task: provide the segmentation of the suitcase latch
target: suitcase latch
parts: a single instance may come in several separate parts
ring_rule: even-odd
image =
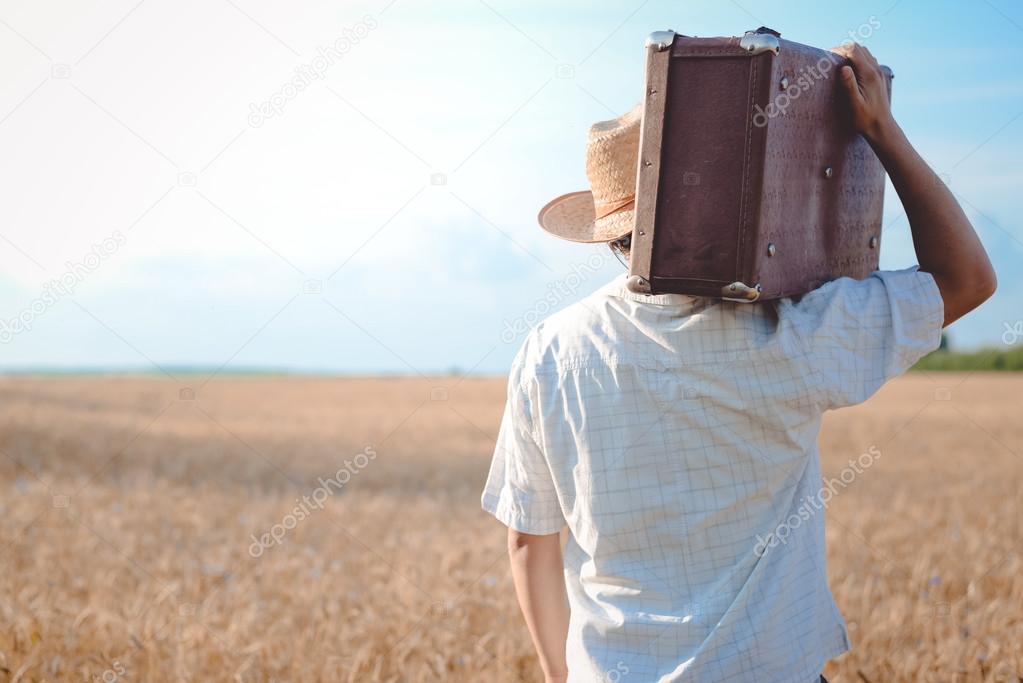
[[[761,286],[757,284],[751,287],[741,282],[734,282],[722,288],[721,299],[744,303],[751,303],[757,300],[761,293]]]
[[[766,52],[772,52],[778,55],[780,48],[780,43],[779,34],[773,31],[769,32],[759,32],[766,29],[762,27],[756,31],[747,31],[741,39],[739,43],[740,47],[753,56]]]

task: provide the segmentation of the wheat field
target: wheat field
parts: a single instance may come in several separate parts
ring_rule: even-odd
[[[514,601],[502,528],[478,509],[478,499],[502,409],[504,382],[497,379],[364,379],[64,377],[0,379],[0,681],[538,681],[536,662]],[[1023,421],[1020,406],[1023,376],[1007,374],[917,374],[894,381],[865,405],[828,415],[820,441],[826,478],[873,446],[882,456],[830,501],[827,515],[830,581],[855,647],[825,672],[835,681],[1023,681]]]

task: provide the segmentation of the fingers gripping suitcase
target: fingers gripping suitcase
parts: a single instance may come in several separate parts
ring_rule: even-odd
[[[838,72],[848,59],[831,52],[781,39],[779,34],[763,27],[740,38],[691,38],[668,31],[652,33],[647,42],[647,68],[637,184],[636,219],[631,245],[629,288],[640,293],[680,293],[745,301],[764,300],[802,294],[837,276],[865,277],[878,267],[884,182],[884,169],[866,141],[854,131]],[[882,68],[890,99],[892,72]]]

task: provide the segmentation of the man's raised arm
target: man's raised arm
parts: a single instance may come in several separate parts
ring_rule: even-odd
[[[920,269],[933,275],[944,304],[944,326],[948,325],[980,305],[995,292],[996,277],[989,259],[971,224],[951,192],[915,150],[891,114],[885,83],[879,64],[866,47],[856,44],[835,48],[835,52],[848,57],[854,66],[843,66],[839,75],[848,93],[854,126],[864,135],[883,164],[906,210]]]

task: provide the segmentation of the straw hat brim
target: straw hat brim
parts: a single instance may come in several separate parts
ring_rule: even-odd
[[[580,191],[559,196],[544,206],[539,212],[538,221],[544,230],[560,238],[572,241],[587,243],[610,242],[632,233],[635,217],[634,208],[630,207],[597,219],[591,191]]]

